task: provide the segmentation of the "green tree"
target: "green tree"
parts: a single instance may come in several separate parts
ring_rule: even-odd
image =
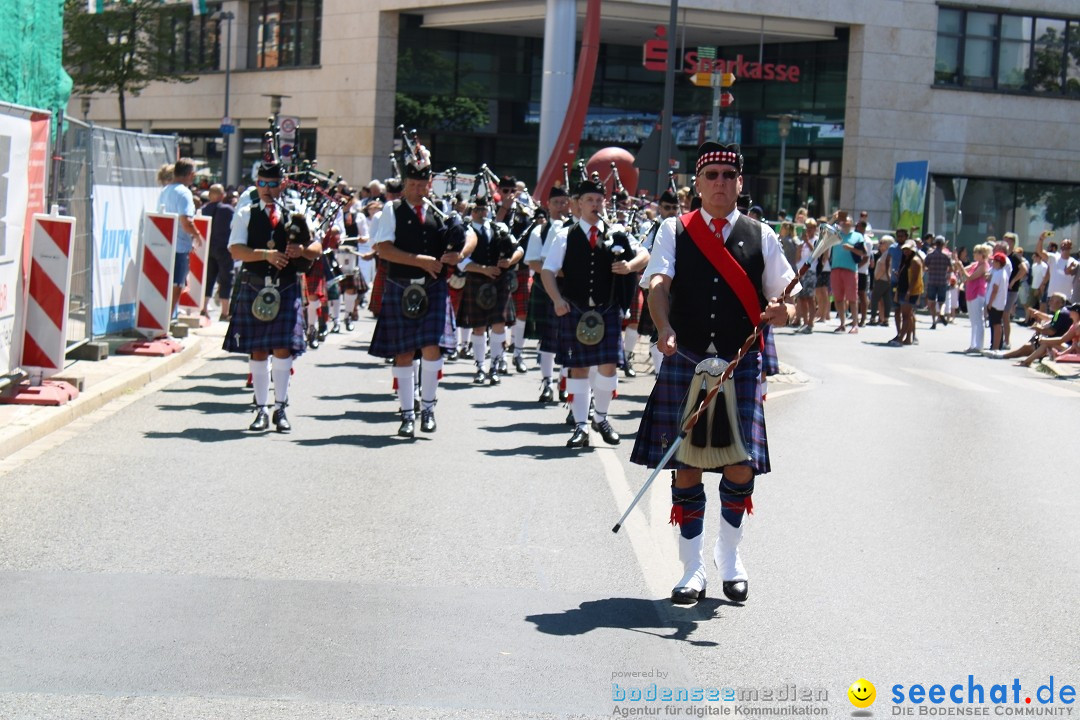
[[[130,94],[135,96],[151,82],[193,82],[196,78],[167,70],[166,51],[173,46],[171,39],[162,38],[163,12],[173,12],[174,8],[162,7],[160,0],[132,0],[108,5],[104,12],[93,14],[87,13],[85,0],[65,0],[65,37],[63,49],[63,62],[77,93],[115,92],[118,98],[121,129],[126,129],[126,97]]]
[[[395,117],[397,123],[422,130],[440,130],[473,131],[488,124],[489,118],[485,100],[475,98],[483,89],[479,83],[461,82],[455,75],[453,63],[434,50],[406,48],[401,54],[398,63],[398,85],[403,91],[396,93]],[[462,68],[461,75],[468,75],[469,68]]]

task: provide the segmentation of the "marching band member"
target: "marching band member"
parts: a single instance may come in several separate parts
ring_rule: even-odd
[[[279,433],[292,430],[285,411],[288,402],[288,388],[293,358],[303,354],[305,347],[302,289],[303,273],[310,263],[321,256],[321,244],[312,237],[305,217],[301,213],[287,217],[281,198],[284,189],[282,169],[269,150],[257,171],[256,187],[258,198],[237,211],[232,226],[229,244],[231,256],[243,264],[239,279],[240,287],[223,348],[229,351],[249,354],[257,415],[248,429],[258,432],[268,430],[269,388],[272,374],[275,399],[273,421]],[[268,366],[267,358],[272,355],[272,366]]]
[[[649,307],[658,330],[660,349],[666,356],[655,386],[646,405],[631,458],[636,463],[655,468],[669,446],[680,434],[686,400],[694,400],[697,364],[708,358],[733,359],[760,320],[784,326],[794,314],[794,307],[778,297],[795,274],[786,259],[773,230],[739,212],[735,206],[742,187],[743,158],[738,146],[707,142],[699,146],[695,180],[702,208],[662,222],[645,275],[650,278]],[[705,422],[696,424],[692,438],[678,448],[735,449],[730,455],[745,458],[715,466],[690,465],[675,457],[665,466],[674,470],[672,493],[672,523],[680,526],[679,553],[684,573],[670,595],[673,603],[691,604],[705,596],[707,581],[703,557],[706,494],[702,482],[702,470],[723,473],[720,484],[721,516],[719,532],[713,554],[727,599],[742,602],[748,597],[748,577],[738,550],[745,526],[744,515],[750,510],[755,477],[770,471],[761,389],[762,354],[754,347],[734,371],[734,399],[731,405],[718,403],[711,434]]]
[[[598,178],[583,181],[578,188],[580,219],[575,225],[561,229],[553,242],[542,269],[542,280],[560,320],[558,362],[571,370],[567,388],[572,400],[572,411],[575,427],[567,447],[578,448],[589,447],[587,423],[591,393],[595,404],[593,427],[607,444],[617,445],[620,439],[607,418],[608,409],[617,387],[616,366],[619,360],[620,326],[624,308],[616,296],[616,278],[641,270],[649,257],[622,232],[615,231],[601,220],[605,199],[605,188]],[[598,368],[590,389],[590,367]],[[562,277],[561,285],[555,279],[560,273]]]
[[[523,351],[525,323],[527,318],[530,280],[530,271],[528,266],[521,255],[512,269],[514,278],[511,282],[512,289],[511,294],[512,305],[507,314],[508,322],[511,326],[514,366],[518,373],[526,373],[528,369],[524,362]],[[494,220],[506,224],[513,238],[520,238],[523,245],[526,239],[522,237],[530,221],[520,210],[518,199],[520,191],[518,185],[524,185],[511,176],[502,176],[498,185],[501,201],[495,212]],[[500,361],[499,372],[505,374],[507,370],[505,361]]]
[[[423,362],[421,374],[421,432],[436,431],[434,412],[438,382],[443,363],[440,345],[445,329],[448,295],[445,265],[457,264],[471,251],[476,239],[459,225],[448,231],[436,213],[424,205],[431,186],[430,156],[422,146],[417,146],[417,152],[406,164],[402,197],[384,207],[373,242],[380,259],[388,263],[381,308],[368,352],[377,357],[392,358],[402,418],[397,435],[409,438],[415,437],[414,387],[413,362],[417,349],[421,352]]]
[[[539,362],[542,376],[539,402],[548,403],[554,400],[552,380],[558,343],[558,322],[553,305],[542,283],[534,281],[530,291],[528,319],[525,324],[527,338],[539,340]],[[556,237],[567,220],[570,201],[567,191],[559,187],[553,187],[550,192],[548,202],[549,217],[547,222],[534,228],[528,239],[524,260],[537,277],[541,275],[543,264]]]

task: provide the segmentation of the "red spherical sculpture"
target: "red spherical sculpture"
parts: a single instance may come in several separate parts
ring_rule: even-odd
[[[619,147],[608,147],[600,150],[591,156],[586,165],[587,173],[597,172],[602,180],[606,179],[605,183],[610,195],[614,182],[614,176],[610,165],[614,162],[618,170],[621,181],[627,193],[632,196],[636,194],[639,177],[639,171],[634,165],[634,156],[628,151]]]

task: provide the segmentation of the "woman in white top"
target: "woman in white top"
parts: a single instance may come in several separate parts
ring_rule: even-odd
[[[987,304],[991,335],[991,350],[1002,350],[1003,325],[1004,313],[1007,301],[1006,297],[1009,273],[1006,269],[1010,264],[1007,256],[1001,252],[996,252],[992,258],[992,269],[987,292]]]

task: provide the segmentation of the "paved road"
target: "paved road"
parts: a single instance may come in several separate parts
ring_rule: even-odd
[[[693,609],[673,608],[664,599],[678,573],[663,480],[617,536],[609,530],[646,475],[627,460],[651,376],[623,382],[612,414],[624,444],[575,456],[565,449],[564,409],[536,404],[538,373],[508,378],[500,388],[472,387],[466,363],[448,365],[440,393],[438,434],[399,441],[389,371],[365,353],[370,322],[303,357],[294,380],[291,435],[247,436],[250,394],[241,386],[246,365],[233,356],[214,357],[185,377],[153,386],[91,416],[81,433],[0,475],[0,718],[428,718],[609,717],[616,708],[612,686],[796,688],[828,696],[808,705],[831,717],[849,716],[846,687],[861,676],[878,684],[877,716],[887,715],[891,684],[961,682],[971,673],[984,683],[1080,682],[1076,609],[1080,512],[1075,455],[1080,399],[1077,386],[997,361],[951,353],[966,346],[966,326],[920,331],[920,347],[884,348],[890,332],[874,327],[857,336],[779,334],[780,357],[801,373],[771,384],[767,409],[775,472],[760,481],[745,551],[753,592],[744,608],[711,598]],[[719,521],[712,502],[706,527]],[[761,699],[750,707],[779,707]]]

